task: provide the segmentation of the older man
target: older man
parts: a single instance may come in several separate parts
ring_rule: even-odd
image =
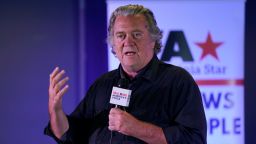
[[[108,30],[108,40],[112,48],[113,54],[117,57],[120,62],[119,68],[105,74],[95,81],[88,91],[85,97],[71,115],[67,115],[63,112],[62,105],[62,98],[68,88],[67,82],[68,78],[64,76],[64,71],[57,68],[50,74],[49,97],[49,105],[50,123],[44,133],[53,136],[58,143],[68,143],[83,144],[81,143],[100,144],[111,143],[116,144],[131,143],[172,144],[176,143],[185,144],[206,144],[206,121],[200,93],[198,87],[191,76],[183,69],[176,66],[164,63],[158,60],[156,53],[161,49],[161,43],[162,33],[158,27],[153,14],[150,10],[140,5],[128,5],[117,8],[112,14]],[[132,91],[129,107],[125,108],[120,107],[116,108],[109,103],[112,87],[118,85],[119,79],[124,79],[127,84],[127,88]]]

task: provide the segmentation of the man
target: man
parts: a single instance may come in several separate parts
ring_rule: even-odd
[[[58,143],[76,143],[74,144],[93,143],[101,144],[110,143],[117,144],[129,143],[138,144],[142,143],[159,144],[172,144],[176,143],[185,144],[206,144],[206,121],[199,89],[191,76],[183,69],[172,65],[166,64],[158,60],[156,53],[160,50],[162,34],[158,27],[153,14],[150,10],[139,5],[128,5],[117,8],[112,14],[108,30],[108,39],[112,47],[113,54],[117,57],[120,62],[119,68],[105,74],[95,81],[88,91],[85,97],[71,115],[67,116],[63,111],[62,106],[62,98],[68,88],[67,82],[69,77],[64,78],[64,71],[57,68],[50,74],[49,97],[49,105],[50,123],[45,130],[45,133],[55,138]],[[116,108],[109,103],[112,87],[118,85],[121,78],[126,81],[128,89],[132,90],[129,108]]]

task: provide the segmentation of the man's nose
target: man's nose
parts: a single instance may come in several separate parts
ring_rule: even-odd
[[[133,45],[134,43],[134,37],[133,39],[132,35],[127,35],[124,41],[124,45],[126,46],[129,45]]]

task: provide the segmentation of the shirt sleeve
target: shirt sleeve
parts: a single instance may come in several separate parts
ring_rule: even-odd
[[[44,134],[49,136],[53,138],[58,144],[68,144],[67,141],[68,143],[67,136],[67,132],[63,134],[63,136],[59,139],[55,136],[51,129],[50,124],[49,122],[48,124],[45,128],[44,130]]]
[[[199,89],[197,85],[190,74],[189,74],[185,71],[181,71],[179,75],[180,79],[177,80],[179,81],[175,81],[175,87],[172,91],[172,97],[174,97],[172,105],[174,105],[175,109],[175,111],[171,110],[168,112],[176,114],[175,115],[174,120],[170,126],[162,128],[165,135],[166,139],[169,144],[179,143],[180,144],[206,144],[206,120],[203,106],[201,96]]]
[[[90,133],[92,129],[92,121],[83,119],[78,119],[71,116],[67,116],[69,124],[69,129],[64,133],[60,139],[59,139],[56,137],[51,129],[50,124],[48,124],[44,130],[44,134],[45,134],[51,137],[59,144],[75,144],[84,143],[88,143],[89,137],[91,133]]]

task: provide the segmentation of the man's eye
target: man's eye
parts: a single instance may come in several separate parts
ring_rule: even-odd
[[[116,37],[118,39],[124,39],[124,34],[117,34]]]
[[[140,32],[137,32],[133,33],[133,35],[135,39],[139,39],[142,38],[143,34]]]

